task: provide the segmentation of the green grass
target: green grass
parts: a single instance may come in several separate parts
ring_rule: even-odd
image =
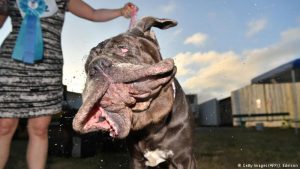
[[[238,164],[264,164],[273,163],[280,164],[285,163],[298,164],[300,169],[300,136],[295,136],[293,129],[285,129],[271,128],[259,132],[252,128],[201,128],[197,131],[196,140],[196,147],[195,151],[199,169],[226,169],[237,168]]]
[[[195,144],[194,149],[199,169],[232,169],[237,168],[238,164],[267,164],[272,163],[281,164],[285,163],[290,164],[297,164],[300,169],[300,136],[294,135],[294,130],[290,129],[270,128],[263,131],[257,131],[253,128],[198,128],[195,132]],[[126,153],[103,153],[99,152],[95,157],[85,158],[69,158],[49,156],[47,164],[47,169],[124,169],[128,168],[128,162],[129,158]],[[26,142],[25,140],[14,140],[12,148],[12,152],[8,164],[7,169],[21,169],[26,168],[25,156]]]

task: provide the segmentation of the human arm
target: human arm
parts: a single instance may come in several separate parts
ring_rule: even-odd
[[[4,24],[6,20],[7,16],[8,15],[4,15],[0,14],[0,27],[1,29]]]
[[[8,13],[7,9],[8,10],[7,4],[7,0],[0,0],[0,28],[2,28],[2,26],[3,26],[5,22],[7,17],[7,11]]]
[[[127,11],[129,4],[134,5],[130,3],[129,3],[124,6],[123,8],[115,9],[95,9],[90,6],[86,3],[81,0],[70,0],[68,4],[68,10],[72,13],[77,16],[91,21],[98,22],[104,22],[109,21],[116,18],[120,16],[123,16],[127,18],[129,17]]]

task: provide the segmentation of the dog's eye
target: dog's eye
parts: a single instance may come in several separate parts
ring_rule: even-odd
[[[121,53],[125,53],[128,52],[128,48],[124,45],[118,45],[118,49],[119,49],[123,52]]]
[[[117,47],[120,49],[126,48],[126,46],[124,45],[118,45]]]

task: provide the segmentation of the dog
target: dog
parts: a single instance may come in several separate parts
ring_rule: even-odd
[[[152,17],[144,17],[132,28],[126,32],[102,42],[92,49],[86,61],[85,68],[87,76],[84,90],[83,91],[83,103],[74,118],[73,123],[73,129],[78,132],[83,133],[98,131],[103,131],[108,132],[111,137],[121,139],[126,137],[131,157],[130,166],[133,169],[157,168],[182,169],[196,169],[196,164],[192,150],[192,128],[193,119],[184,92],[175,77],[176,69],[173,59],[162,59],[158,42],[151,28],[167,29],[177,25],[176,21],[168,19],[160,19]]]

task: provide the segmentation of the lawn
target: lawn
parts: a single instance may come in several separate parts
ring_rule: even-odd
[[[257,131],[253,128],[198,128],[195,132],[195,144],[194,149],[199,169],[223,169],[246,168],[251,168],[250,165],[255,165],[276,164],[281,166],[276,168],[300,168],[300,135],[296,136],[293,129],[269,128],[262,131]],[[47,164],[47,169],[124,169],[128,168],[128,155],[124,152],[102,152],[98,150],[97,156],[86,158],[80,158],[49,156]],[[25,158],[26,140],[14,140],[13,142],[11,155],[6,169],[22,169],[26,168]],[[252,168],[264,168],[261,166],[252,166]],[[249,167],[243,167],[243,165],[249,165]],[[288,167],[282,165],[292,165]],[[263,167],[267,169],[271,167]]]

